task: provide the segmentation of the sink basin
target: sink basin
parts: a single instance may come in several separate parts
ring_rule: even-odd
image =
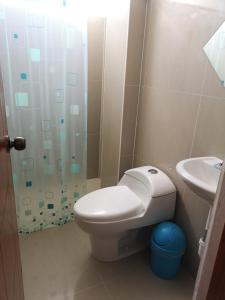
[[[214,157],[201,157],[197,158],[192,158],[180,161],[176,166],[177,173],[180,175],[183,180],[190,188],[194,192],[201,197],[211,202],[213,201],[215,196],[220,175],[221,167],[222,160],[218,158]]]

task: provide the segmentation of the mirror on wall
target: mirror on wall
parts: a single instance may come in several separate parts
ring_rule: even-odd
[[[221,85],[225,87],[225,22],[223,22],[223,23],[214,34],[204,47],[204,51],[213,67],[217,74],[220,80]]]

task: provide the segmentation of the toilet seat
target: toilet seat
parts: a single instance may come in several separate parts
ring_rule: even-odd
[[[136,195],[135,193],[130,190],[127,186],[115,186],[111,187],[105,188],[92,192],[81,198],[76,204],[75,217],[80,218],[87,221],[98,222],[106,222],[122,220],[130,218],[135,216],[139,214],[144,211],[144,206],[140,199]]]

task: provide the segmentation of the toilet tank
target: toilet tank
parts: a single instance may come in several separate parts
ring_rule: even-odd
[[[159,169],[155,167],[149,166],[144,166],[142,167],[135,168],[126,171],[118,184],[119,185],[125,185],[129,187],[143,202],[146,208],[149,206],[152,198],[160,198],[164,199],[166,198],[170,198],[174,199],[173,206],[175,206],[176,189],[173,183],[169,177],[165,173]]]

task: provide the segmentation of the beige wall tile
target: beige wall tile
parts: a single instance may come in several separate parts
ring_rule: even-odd
[[[131,169],[132,167],[133,159],[133,155],[129,155],[131,156],[121,156],[120,159],[120,174],[119,179],[121,179],[124,174],[125,171]]]
[[[225,13],[225,2],[222,0],[176,0],[172,1],[181,4],[186,4],[200,7],[204,9],[211,10],[215,11],[217,14]]]
[[[95,134],[88,134],[87,137],[87,178],[89,179],[91,178],[95,178],[99,176],[99,133]]]
[[[221,0],[212,1],[194,0],[153,0],[148,2],[148,11],[142,80],[142,92],[139,106],[137,138],[135,144],[135,167],[148,164],[158,166],[168,174],[175,184],[178,190],[176,220],[188,234],[189,247],[185,257],[185,261],[192,274],[196,274],[199,260],[197,252],[198,246],[198,240],[203,233],[208,212],[208,207],[206,202],[192,193],[184,184],[176,173],[175,167],[177,162],[190,156],[223,155],[225,151],[225,143],[223,138],[225,134],[225,90],[220,85],[217,77],[209,63],[202,48],[225,17],[225,2]]]
[[[105,19],[103,18],[98,17],[96,18],[90,18],[88,21],[88,76],[89,80],[97,80],[101,81],[102,79],[103,54],[104,46],[104,41],[105,23]]]
[[[210,63],[211,62],[207,62],[207,65],[205,78],[203,86],[203,92],[202,90],[203,95],[214,97],[222,98],[225,99],[225,88],[220,84],[220,80]]]
[[[123,111],[122,130],[121,147],[120,152],[121,150],[120,172],[120,178],[126,169],[132,168],[133,157],[134,153],[134,141],[136,132],[137,114],[137,108],[139,97],[140,83],[143,52],[144,38],[145,25],[146,17],[146,10],[147,0],[131,0],[130,5],[129,31],[128,38],[127,60],[126,63],[126,82],[124,102]]]
[[[118,176],[113,176],[103,175],[105,176],[101,176],[101,186],[102,188],[111,186],[115,186],[118,182]]]
[[[92,133],[99,134],[100,132],[100,126],[101,106],[101,100],[102,86],[102,82],[100,81],[89,81],[88,86],[88,112],[87,127],[87,131],[88,133]]]
[[[176,221],[181,225],[185,232],[187,238],[188,246],[185,257],[184,256],[185,262],[192,274],[196,275],[199,262],[198,249],[198,243],[200,238],[204,235],[204,231],[209,211],[209,206],[208,202],[194,194],[189,188],[186,188],[183,197],[179,199],[177,203],[176,212]]]
[[[131,8],[130,12],[129,31],[128,44],[127,63],[126,80],[126,84],[139,84],[140,82],[141,61],[142,57],[143,46],[144,30],[145,24],[146,6],[147,0],[131,0]]]
[[[125,94],[123,112],[123,125],[122,130],[121,151],[121,155],[124,156],[133,155],[134,146],[134,142],[136,125],[137,110],[139,91],[139,86],[134,86],[126,85],[125,90]]]
[[[105,22],[105,18],[96,17],[88,20],[88,99],[87,108],[88,112],[87,121],[87,130],[88,134],[87,139],[87,177],[92,178],[98,176],[99,170],[99,161],[98,157],[99,145],[100,123],[101,107],[102,79],[103,57],[104,42]],[[95,139],[93,135],[93,134],[95,134]]]
[[[152,0],[150,19],[148,23],[145,55],[144,60],[144,70],[143,74],[144,84],[154,87],[163,87],[169,89],[194,93],[200,93],[201,91],[205,66],[207,60],[202,48],[211,36],[214,25],[218,23],[215,20],[216,13],[212,10],[198,9],[194,5],[182,4],[177,1]]]
[[[119,175],[119,168],[120,152],[122,128],[123,109],[126,71],[127,49],[129,21],[130,5],[130,1],[124,1],[121,9],[118,14],[107,17],[105,41],[105,48],[103,82],[102,99],[101,148],[101,175],[102,185],[105,186],[106,184],[113,185],[117,183]]]
[[[102,184],[104,184],[105,178],[111,178],[116,180],[113,183],[110,179],[111,185],[116,184],[118,180],[119,163],[120,151],[120,145],[122,117],[122,111],[124,90],[123,86],[114,86],[109,82],[107,88],[105,84],[104,95],[104,101],[103,105],[102,132],[101,139],[102,137],[101,152],[101,176]]]
[[[135,153],[137,157],[141,157],[144,160],[151,161],[152,164],[171,164],[188,157],[191,149],[191,145],[195,123],[197,115],[197,109],[200,101],[200,97],[195,95],[190,95],[177,92],[149,88],[145,86],[142,92],[142,98],[140,103],[138,121],[138,127]]]
[[[192,156],[209,156],[209,155],[222,157],[223,158],[225,154],[225,99],[217,99],[203,96],[202,98],[197,126],[196,133],[193,146]]]

